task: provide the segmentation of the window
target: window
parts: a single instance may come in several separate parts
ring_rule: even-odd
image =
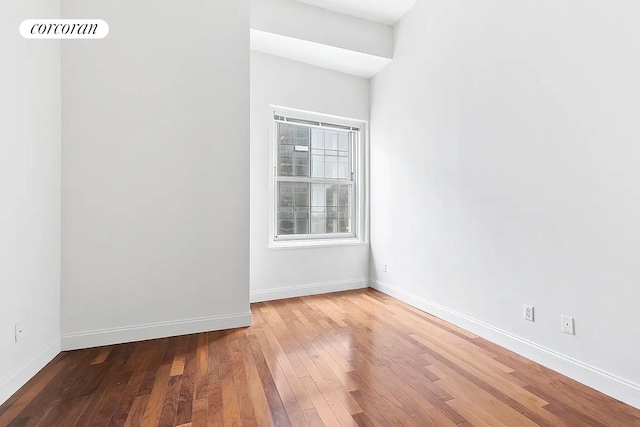
[[[315,239],[358,238],[358,227],[357,220],[359,199],[357,184],[359,159],[357,154],[360,140],[360,127],[338,123],[331,123],[324,117],[320,120],[307,120],[308,114],[303,117],[291,117],[275,112],[274,119],[275,152],[274,183],[274,241]]]

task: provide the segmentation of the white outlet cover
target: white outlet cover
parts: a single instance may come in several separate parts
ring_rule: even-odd
[[[562,326],[562,331],[567,334],[574,335],[575,335],[574,317],[564,316],[565,315],[561,316]]]
[[[23,337],[23,327],[22,322],[20,322],[15,325],[15,341],[16,343],[21,341]]]
[[[535,314],[534,307],[529,305],[525,305],[524,308],[524,319],[534,323],[535,320]]]

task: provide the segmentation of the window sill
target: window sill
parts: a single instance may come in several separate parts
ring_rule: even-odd
[[[369,242],[358,239],[350,238],[343,239],[330,239],[308,240],[294,240],[271,242],[269,245],[269,250],[307,249],[333,247],[358,246],[368,246]]]

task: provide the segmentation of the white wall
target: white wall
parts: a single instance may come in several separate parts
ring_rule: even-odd
[[[640,403],[640,337],[636,307],[640,298],[640,224],[638,100],[640,96],[640,3],[628,0],[611,3],[593,0],[560,2],[548,0],[532,2],[421,0],[397,27],[395,59],[372,83],[372,276],[380,288],[480,332],[639,407]],[[560,328],[560,314],[576,317],[576,336],[564,335]],[[535,305],[537,318],[533,324],[522,319],[523,304]],[[382,273],[383,264],[388,263],[388,273]]]
[[[367,121],[369,106],[369,80],[319,68],[256,52],[251,52],[251,279],[252,301],[263,300],[362,287],[367,285],[369,249],[367,245],[295,249],[268,249],[269,239],[269,184],[273,177],[270,168],[270,140],[273,129],[273,115],[270,105],[275,105]]]
[[[18,26],[23,19],[40,17],[59,18],[59,2],[49,0],[22,0],[5,2],[0,5],[0,50],[2,57],[0,68],[0,114],[3,119],[0,126],[0,241],[0,404],[4,401],[60,351],[60,154],[60,42],[54,41],[24,40],[18,32]],[[14,324],[23,321],[24,339],[18,343],[14,343]]]
[[[66,18],[87,17],[106,19],[111,28],[107,38],[100,41],[79,41],[63,45],[63,174],[62,329],[64,349],[245,325],[249,323],[249,25],[249,5],[247,0],[229,2],[150,0],[132,2],[123,0],[63,0],[62,12]]]

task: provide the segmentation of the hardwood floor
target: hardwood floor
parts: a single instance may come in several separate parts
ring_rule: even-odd
[[[460,329],[371,289],[256,304],[252,306],[254,324],[250,328],[185,336],[62,353],[0,408],[0,426],[204,426],[208,425],[291,426],[391,425],[396,426],[640,426],[640,412]]]

